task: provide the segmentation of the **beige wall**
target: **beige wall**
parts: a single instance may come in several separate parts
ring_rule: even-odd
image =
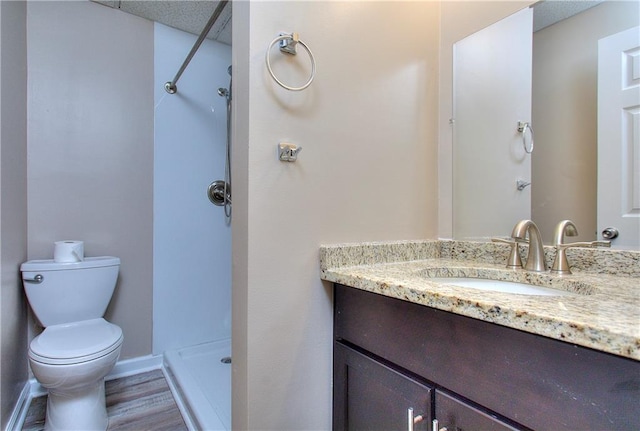
[[[552,242],[554,226],[561,220],[570,219],[577,225],[580,235],[570,241],[590,241],[600,237],[597,222],[597,92],[598,39],[639,25],[640,8],[637,1],[609,1],[601,4],[580,14],[534,33],[533,90],[533,125],[536,135],[536,144],[532,162],[532,216],[538,225],[545,242]]]
[[[152,237],[153,147],[153,26],[149,21],[89,1],[28,2],[29,120],[29,165],[28,200],[29,258],[52,258],[53,241],[63,239],[85,240],[85,255],[113,255],[121,258],[120,278],[106,315],[107,319],[122,327],[125,339],[121,359],[150,354],[152,338]]]
[[[436,237],[437,229],[437,123],[439,3],[431,2],[239,2],[234,4],[234,86],[235,92],[234,180],[233,413],[234,429],[314,430],[331,429],[332,289],[319,280],[318,246],[323,243]],[[310,46],[317,60],[317,77],[308,90],[291,93],[277,86],[266,72],[264,57],[268,44],[283,30],[300,32],[300,38]],[[280,78],[301,84],[306,78],[296,65],[309,64],[303,49],[297,57],[285,59],[274,49],[271,56]],[[284,139],[304,147],[296,163],[284,163],[277,160],[276,145]]]
[[[456,42],[493,23],[535,2],[529,0],[507,1],[490,1],[476,0],[474,1],[443,1],[441,7],[440,46],[439,85],[440,90],[438,127],[439,131],[438,168],[439,195],[438,218],[439,222],[438,236],[442,238],[452,238],[453,233],[452,216],[453,201],[452,184],[453,173],[452,144],[452,129],[449,121],[452,116],[453,87],[452,80],[452,52],[453,46]]]
[[[1,187],[0,206],[0,336],[1,343],[0,370],[0,429],[5,429],[14,407],[28,377],[27,354],[27,314],[18,267],[25,260],[27,253],[27,115],[26,97],[27,87],[26,26],[26,3],[1,1],[0,6],[0,183]]]

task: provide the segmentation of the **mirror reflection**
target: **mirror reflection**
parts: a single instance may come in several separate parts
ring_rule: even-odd
[[[498,198],[504,202],[516,198],[530,206],[530,217],[539,227],[545,243],[551,242],[555,225],[562,219],[571,219],[578,226],[579,236],[571,238],[571,242],[603,239],[600,232],[607,226],[598,221],[598,41],[640,25],[640,9],[635,1],[612,1],[596,2],[552,1],[537,3],[534,7],[530,113],[525,110],[518,113],[522,120],[530,123],[535,133],[535,149],[525,162],[530,164],[530,173],[525,167],[515,175],[530,177],[509,178],[507,196]],[[497,194],[504,193],[491,186],[482,191],[478,172],[470,179],[464,177],[469,173],[467,169],[461,169],[460,158],[467,157],[469,146],[479,146],[478,141],[471,142],[460,133],[457,110],[463,96],[459,91],[454,90],[454,217],[453,222],[454,238],[459,239],[507,235],[521,216],[510,215],[493,204],[466,210],[460,202],[455,183],[465,181],[477,184],[477,193]],[[522,137],[511,122],[520,120],[509,119],[509,136],[505,139],[497,138],[514,148],[522,144]],[[502,227],[486,232],[473,226],[473,219],[491,220]],[[621,174],[617,168],[601,166],[600,176]],[[494,148],[474,162],[480,164],[491,158]],[[517,179],[532,183],[521,190],[517,190]],[[480,176],[491,177],[496,168],[490,166]],[[471,136],[478,137],[481,133],[477,124]],[[632,138],[632,147],[638,148],[638,135]],[[454,59],[454,75],[464,73],[456,65]],[[576,5],[588,8],[578,13]],[[640,219],[636,213],[635,224],[640,226]],[[484,110],[477,103],[476,111]]]

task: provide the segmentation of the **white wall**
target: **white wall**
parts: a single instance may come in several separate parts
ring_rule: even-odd
[[[28,377],[27,351],[27,315],[19,269],[19,264],[27,258],[27,113],[26,97],[27,87],[26,22],[26,3],[1,1],[0,6],[0,182],[1,186],[0,205],[0,389],[0,429],[5,429],[20,393]]]
[[[452,116],[453,87],[452,82],[453,71],[452,67],[453,61],[452,50],[455,43],[473,33],[535,2],[529,0],[497,1],[473,0],[469,1],[444,1],[441,5],[440,46],[439,79],[439,112],[438,127],[439,133],[438,166],[439,201],[438,206],[438,236],[442,238],[453,238],[453,195],[452,191],[453,171],[453,159],[452,130],[449,120]],[[495,234],[500,236],[500,231]]]
[[[236,102],[234,136],[234,176],[233,273],[233,429],[322,430],[331,429],[332,287],[319,280],[318,246],[323,243],[436,237],[437,227],[437,129],[439,4],[433,2],[235,2],[233,19]],[[266,72],[264,57],[267,46],[283,30],[299,32],[301,39],[309,45],[317,59],[317,77],[307,91],[292,93],[278,87]],[[300,83],[305,81],[309,62],[303,50],[296,58],[284,58],[274,49],[271,55],[276,71],[283,80]],[[278,162],[275,146],[284,139],[304,147],[296,163]]]
[[[122,327],[125,339],[121,359],[150,354],[152,337],[153,102],[153,26],[149,21],[88,1],[46,1],[27,3],[28,59],[29,74],[28,85],[28,255],[30,259],[52,257],[53,241],[63,239],[85,240],[85,255],[113,255],[121,258],[119,282],[106,315],[107,319]]]
[[[517,133],[517,124],[522,121],[531,122],[531,61],[533,12],[529,7],[461,40],[454,45],[454,112],[453,203],[453,238],[460,240],[487,240],[493,236],[507,234],[519,220],[531,218],[531,189],[517,190],[516,180],[531,181],[531,156],[525,150],[521,135]]]
[[[172,80],[195,41],[196,36],[156,23],[154,41],[155,148],[154,157],[154,216],[153,351],[157,355],[167,350],[231,337],[231,229],[226,221],[223,208],[212,205],[206,195],[207,186],[213,181],[224,178],[224,168],[226,137],[226,100],[217,93],[218,87],[228,88],[230,77],[226,71],[231,62],[231,47],[209,40],[205,40],[177,84],[178,92],[170,96],[164,89],[165,82]]]

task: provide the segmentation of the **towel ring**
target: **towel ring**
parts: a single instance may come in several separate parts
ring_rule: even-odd
[[[267,50],[265,58],[268,71],[272,78],[282,87],[291,91],[300,91],[306,89],[312,82],[315,77],[316,69],[316,64],[315,59],[309,47],[298,37],[298,33],[293,32],[292,34],[282,33],[271,42]],[[287,54],[296,55],[296,45],[299,44],[306,50],[311,62],[312,70],[309,78],[305,84],[299,87],[294,87],[286,85],[276,77],[271,67],[270,60],[270,52],[273,46],[279,42],[280,44],[280,51]]]
[[[523,146],[526,153],[531,154],[534,148],[534,134],[531,125],[527,122],[520,121],[518,124],[518,130],[522,135]],[[530,146],[528,149],[526,142],[526,133],[528,129],[531,136],[530,142]]]

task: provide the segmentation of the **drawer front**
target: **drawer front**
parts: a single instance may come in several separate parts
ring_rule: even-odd
[[[339,343],[334,343],[334,417],[333,430],[368,431],[408,430],[409,408],[413,409],[414,417],[421,416],[425,419],[414,425],[414,431],[430,431],[432,392],[430,387]]]
[[[457,394],[500,415],[532,429],[575,430],[607,429],[640,430],[640,362],[600,352],[517,330],[344,286],[335,285],[335,339],[343,339]]]

